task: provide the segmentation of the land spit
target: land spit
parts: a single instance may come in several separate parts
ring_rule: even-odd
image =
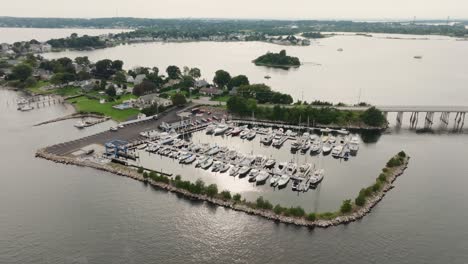
[[[386,193],[394,187],[393,183],[397,177],[401,176],[408,166],[409,158],[405,158],[403,164],[395,168],[389,176],[387,181],[378,193],[374,194],[366,199],[366,203],[362,206],[355,209],[351,212],[345,215],[341,215],[329,220],[320,219],[313,221],[308,220],[304,217],[297,217],[280,215],[276,214],[271,210],[252,208],[242,203],[236,202],[231,200],[227,201],[217,198],[213,198],[206,195],[199,194],[195,194],[183,189],[177,188],[173,185],[155,181],[151,179],[146,179],[134,169],[129,168],[116,165],[112,166],[108,164],[101,164],[68,156],[60,156],[47,152],[46,148],[36,151],[36,156],[48,160],[58,163],[83,167],[88,167],[122,176],[131,178],[142,182],[146,182],[151,185],[160,189],[179,194],[188,199],[204,201],[211,204],[254,215],[278,222],[313,228],[315,227],[326,228],[356,221],[370,213],[371,209],[375,206],[382,200]]]

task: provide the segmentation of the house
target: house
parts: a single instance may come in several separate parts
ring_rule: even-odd
[[[200,88],[208,87],[209,85],[209,84],[206,80],[202,79],[204,80],[199,80],[195,81],[194,86],[199,89]]]
[[[172,101],[171,100],[159,97],[158,94],[152,93],[154,94],[150,94],[142,96],[137,99],[135,103],[135,106],[139,108],[145,108],[150,106],[154,104],[156,104],[160,106],[167,107],[172,105]]]
[[[126,82],[129,83],[134,83],[135,81],[135,79],[133,78],[134,77],[129,75],[126,79]]]
[[[141,84],[146,77],[146,75],[144,74],[140,74],[136,76],[133,83],[136,85],[137,85]]]
[[[203,95],[214,96],[223,94],[223,90],[216,88],[212,87],[208,87],[210,88],[201,88],[199,92],[199,93]]]
[[[229,91],[229,95],[233,96],[236,95],[237,95],[237,93],[238,87],[234,87]]]

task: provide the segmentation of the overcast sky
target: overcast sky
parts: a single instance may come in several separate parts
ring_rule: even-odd
[[[291,19],[325,19],[329,18],[344,19],[412,19],[415,15],[418,19],[429,18],[445,19],[449,16],[453,18],[468,18],[468,0],[281,0],[148,0],[15,0],[0,0],[0,16],[45,17],[109,17],[120,16],[158,18],[264,18]]]

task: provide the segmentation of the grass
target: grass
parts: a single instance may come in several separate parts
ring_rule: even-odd
[[[232,96],[228,95],[222,95],[224,96],[219,96],[211,98],[211,102],[212,101],[227,102],[230,98]]]
[[[121,97],[120,99],[113,102],[108,102],[101,104],[98,100],[92,99],[86,98],[88,97],[83,96],[68,100],[71,103],[76,107],[77,111],[82,112],[86,112],[99,113],[108,116],[117,121],[124,121],[129,119],[129,118],[138,114],[140,110],[134,109],[119,110],[111,107],[121,103],[125,100],[135,98],[135,96],[129,94]]]
[[[27,88],[28,91],[34,94],[50,94],[54,93],[53,90],[51,90],[45,91],[41,89],[41,88],[45,86],[50,85],[50,83],[51,82],[47,81],[40,80],[32,87]]]

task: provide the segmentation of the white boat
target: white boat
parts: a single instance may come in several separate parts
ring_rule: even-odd
[[[348,146],[350,151],[352,154],[356,154],[358,152],[359,148],[359,141],[357,137],[352,137],[350,141]]]
[[[278,140],[275,135],[275,139],[273,141],[272,145],[275,147],[280,148],[284,143],[287,139],[289,137],[285,136],[281,136]]]
[[[251,140],[256,137],[256,131],[252,130],[245,136],[246,139]]]
[[[333,143],[337,142],[336,141],[336,137],[334,136],[330,136],[328,142]]]
[[[260,171],[256,178],[257,185],[258,184],[265,183],[267,179],[268,179],[270,175],[267,171],[263,170],[261,171]]]
[[[290,176],[294,174],[297,170],[297,164],[293,162],[289,162],[286,168],[286,174],[290,175]]]
[[[332,149],[332,145],[328,143],[324,143],[326,144],[323,144],[322,148],[322,152],[325,154],[326,154],[330,153]]]
[[[170,144],[175,141],[178,137],[177,133],[176,135],[170,135],[165,137],[160,140],[160,144],[165,145]]]
[[[22,111],[29,111],[35,108],[31,107],[33,106],[27,105],[21,105],[23,106],[19,107],[19,110]]]
[[[211,155],[209,156],[216,155],[219,151],[220,153],[220,148],[217,146],[216,146],[212,148],[207,152],[207,155]]]
[[[249,173],[251,169],[250,167],[246,166],[242,166],[239,171],[239,176],[244,176],[248,174],[246,173]]]
[[[282,188],[286,186],[290,179],[290,176],[286,175],[282,175],[279,180],[278,179],[277,186],[280,188]]]
[[[86,127],[86,123],[82,121],[78,121],[78,122],[74,124],[74,126],[81,129],[81,128],[85,128]]]
[[[262,143],[266,145],[267,145],[271,144],[274,138],[274,135],[273,134],[269,134],[267,135],[263,137],[262,136],[261,143]]]
[[[207,126],[205,132],[206,130],[206,134],[213,134],[216,127],[214,124],[211,124]]]
[[[226,158],[230,160],[234,160],[237,156],[237,151],[233,150],[231,150],[226,154]]]
[[[300,181],[296,180],[294,180],[292,184],[292,189],[293,191],[297,191],[299,187]]]
[[[229,128],[226,124],[221,124],[217,126],[214,130],[214,135],[221,135],[225,133]]]
[[[287,165],[287,163],[286,162],[282,162],[278,164],[278,167],[274,168],[273,171],[274,174],[283,174],[286,169]]]
[[[142,144],[138,146],[137,149],[140,150],[144,150],[148,145],[149,144]]]
[[[323,136],[322,139],[323,144],[324,143],[328,142],[329,138],[329,136]]]
[[[310,186],[310,185],[307,181],[303,180],[305,181],[301,181],[297,190],[300,191],[304,192],[308,191],[308,190]]]
[[[202,164],[209,159],[209,157],[201,156],[200,157],[196,165],[196,167],[200,167],[201,165]]]
[[[192,156],[192,154],[188,153],[181,153],[178,158],[179,159],[179,163],[184,163],[186,159]]]
[[[257,155],[254,160],[254,166],[259,167],[263,167],[264,163],[266,162],[266,158],[265,157],[261,155]]]
[[[220,173],[224,173],[228,171],[230,169],[230,165],[226,163],[223,163],[219,170]]]
[[[256,177],[258,176],[259,172],[257,169],[251,169],[249,173],[248,174],[248,180],[251,182],[256,181]]]
[[[195,155],[191,155],[191,156],[184,160],[183,163],[187,164],[191,164],[192,163],[196,160],[196,156]]]
[[[336,145],[332,150],[331,155],[334,157],[340,157],[343,150],[343,146],[341,145]]]
[[[330,133],[331,131],[331,129],[329,128],[323,128],[325,129],[320,129],[320,132],[323,133]]]
[[[303,143],[301,138],[297,138],[292,144],[291,142],[291,151],[293,151],[293,152],[298,150],[302,145]]]
[[[274,167],[274,166],[276,162],[276,160],[274,159],[268,159],[266,162],[264,167],[266,168],[270,168]]]
[[[241,134],[239,134],[241,138],[245,138],[250,132],[250,130],[249,129],[245,129],[241,132],[239,133]]]
[[[301,151],[304,153],[308,151],[310,149],[311,145],[310,141],[308,140],[306,140],[301,147]]]
[[[230,134],[232,136],[238,136],[242,131],[243,130],[239,127],[235,127]]]
[[[281,177],[280,175],[276,174],[274,174],[270,179],[270,184],[271,186],[275,186],[277,185],[279,180]]]
[[[213,164],[213,159],[210,158],[208,159],[204,162],[200,164],[200,166],[201,168],[206,170],[207,169]]]
[[[237,166],[233,166],[229,171],[229,175],[231,176],[235,176],[238,175],[240,168],[240,166],[236,165]]]
[[[337,133],[344,135],[348,135],[349,133],[349,131],[343,128],[343,129],[338,130]]]
[[[309,182],[310,185],[315,185],[322,181],[324,177],[324,171],[323,169],[319,169],[319,170],[314,171],[313,175],[310,177]]]
[[[319,141],[318,142],[317,140],[312,143],[310,153],[313,154],[317,154],[321,152],[322,148],[322,147]]]
[[[221,161],[217,161],[215,162],[214,162],[212,167],[211,170],[213,172],[218,172],[221,168],[223,164]]]
[[[300,166],[297,172],[297,176],[301,178],[305,179],[307,178],[309,174],[311,169],[312,169],[312,165],[308,163],[307,163]]]

